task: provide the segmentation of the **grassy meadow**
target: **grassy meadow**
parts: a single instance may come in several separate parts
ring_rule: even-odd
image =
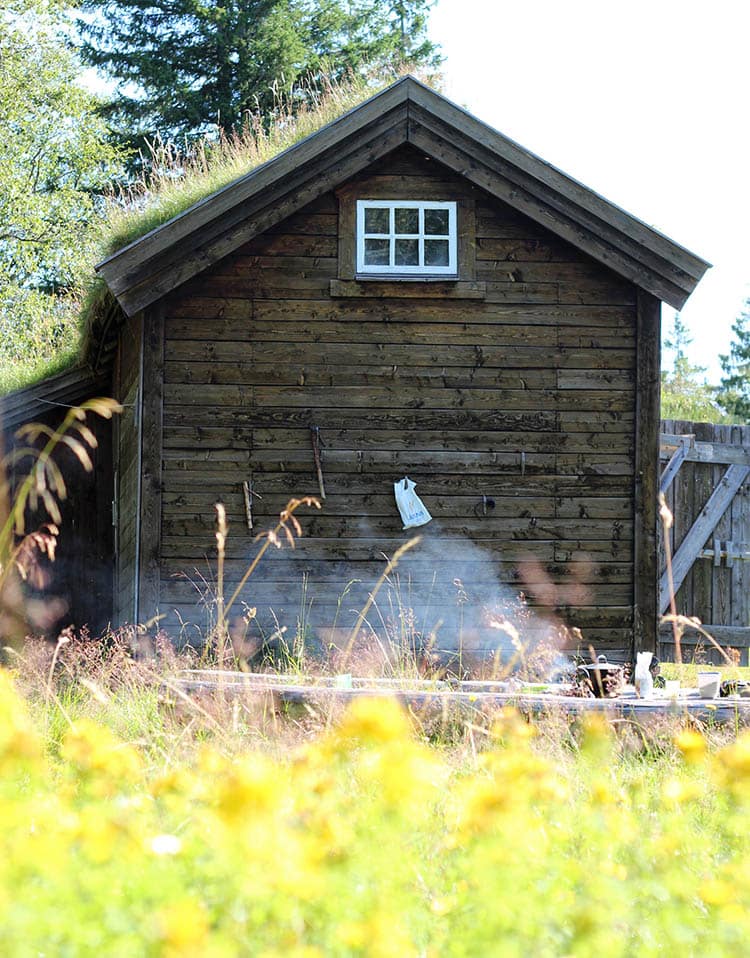
[[[750,943],[750,867],[747,856],[747,816],[750,803],[750,738],[746,732],[664,718],[652,722],[579,720],[553,715],[531,723],[513,711],[435,718],[409,715],[390,699],[359,699],[346,710],[329,704],[291,710],[219,692],[189,698],[171,678],[190,661],[164,646],[149,660],[135,661],[123,641],[28,644],[0,674],[0,923],[3,955],[13,956],[390,956],[739,955]]]
[[[750,731],[670,715],[641,721],[551,713],[530,721],[513,711],[410,714],[389,697],[360,698],[344,709],[334,700],[284,707],[270,695],[232,695],[228,685],[189,695],[178,680],[182,669],[225,662],[231,654],[222,584],[224,522],[218,509],[218,604],[214,640],[200,658],[159,639],[146,650],[138,630],[89,639],[65,632],[55,643],[19,639],[3,651],[0,686],[0,951],[3,958],[250,956],[258,958],[517,956],[743,955],[750,944],[750,869],[746,828],[750,806]],[[85,466],[89,439],[79,411],[70,411],[61,432],[48,434],[29,480],[18,487],[0,531],[0,623],[6,635],[21,634],[26,612],[17,579],[34,571],[33,550],[50,552],[54,532],[23,534],[22,516],[36,495],[55,518],[57,481],[52,453],[64,434]],[[293,521],[294,499],[264,542],[246,576]],[[398,552],[371,593],[373,598],[397,558]],[[97,412],[111,416],[112,406],[99,400]],[[682,666],[678,677],[687,682],[694,667]],[[417,674],[402,662],[402,678]]]

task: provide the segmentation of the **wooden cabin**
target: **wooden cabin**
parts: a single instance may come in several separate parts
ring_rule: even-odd
[[[267,636],[279,626],[323,642],[350,628],[391,555],[417,532],[421,537],[379,592],[369,618],[374,630],[436,636],[438,647],[491,648],[501,631],[491,628],[523,591],[532,610],[523,621],[530,634],[547,630],[550,620],[581,628],[586,646],[624,655],[656,645],[656,479],[658,467],[660,300],[680,309],[709,264],[498,133],[413,78],[406,78],[109,258],[97,268],[117,301],[100,331],[95,376],[107,375],[124,411],[113,428],[111,484],[100,478],[101,494],[115,501],[112,619],[117,623],[145,621],[160,613],[167,628],[194,639],[205,624],[216,583],[215,501],[225,503],[229,525],[225,573],[229,595],[290,497],[316,496],[322,508],[297,511],[303,534],[292,549],[270,550],[230,614],[248,614],[251,630]],[[394,498],[394,482],[411,477],[433,521],[405,532]]]

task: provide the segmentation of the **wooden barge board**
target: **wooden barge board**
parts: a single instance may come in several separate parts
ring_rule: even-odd
[[[411,711],[422,713],[443,713],[450,709],[476,713],[511,706],[526,714],[539,715],[559,711],[570,713],[605,713],[614,717],[687,716],[711,723],[737,722],[750,725],[750,700],[737,697],[709,700],[688,694],[676,700],[669,698],[638,699],[626,697],[602,699],[549,694],[520,694],[516,692],[439,691],[403,688],[384,688],[381,684],[349,689],[335,688],[331,685],[309,686],[280,683],[229,682],[201,680],[179,680],[179,686],[187,693],[220,692],[236,695],[272,695],[275,701],[285,704],[345,704],[357,698],[383,697],[394,698]]]

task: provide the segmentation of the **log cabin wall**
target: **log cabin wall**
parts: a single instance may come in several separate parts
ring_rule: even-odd
[[[290,496],[318,495],[309,428],[319,426],[326,497],[321,511],[300,511],[304,535],[295,550],[272,551],[242,595],[266,636],[279,622],[290,641],[299,623],[325,641],[331,627],[349,628],[390,555],[413,534],[402,530],[393,495],[393,482],[408,473],[435,519],[419,530],[423,542],[401,561],[393,586],[381,590],[372,625],[389,619],[394,635],[408,630],[412,608],[416,632],[436,630],[439,647],[492,645],[485,612],[501,610],[523,589],[538,612],[524,626],[533,635],[549,618],[578,626],[598,650],[629,650],[632,642],[635,547],[637,295],[633,285],[411,147],[402,147],[347,185],[351,196],[459,200],[463,213],[459,227],[465,283],[350,281],[339,248],[339,208],[347,193],[328,193],[183,286],[162,302],[163,337],[154,375],[163,375],[163,390],[151,402],[152,428],[161,428],[161,476],[151,548],[160,574],[148,595],[172,627],[197,640],[207,620],[202,594],[211,600],[215,574],[214,501],[225,502],[230,524],[227,570],[229,592],[254,553],[253,535],[271,527]],[[252,482],[254,529],[247,529],[242,482]]]

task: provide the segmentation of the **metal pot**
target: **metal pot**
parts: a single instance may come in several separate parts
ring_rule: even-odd
[[[624,678],[624,666],[613,663],[609,663],[604,655],[599,655],[596,663],[589,663],[579,662],[576,671],[576,678],[580,684],[588,686],[596,697],[612,697],[618,694],[623,684]]]

